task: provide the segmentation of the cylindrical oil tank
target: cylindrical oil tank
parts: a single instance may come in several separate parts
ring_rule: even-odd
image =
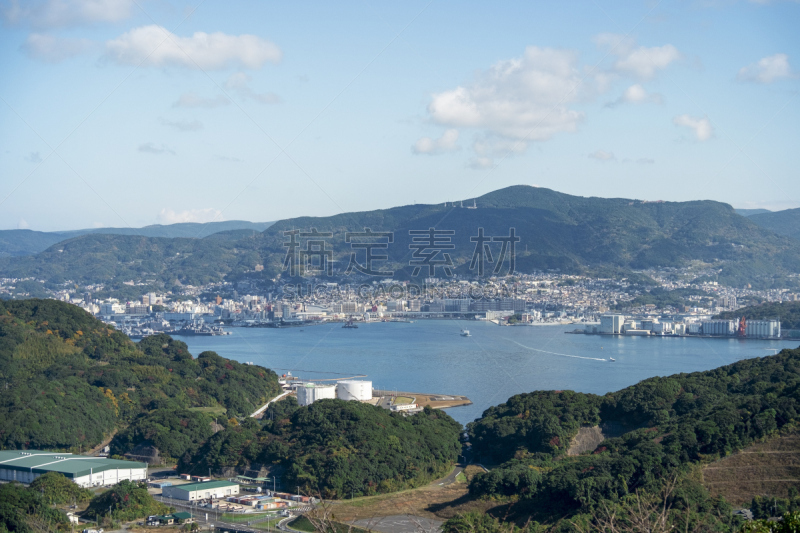
[[[364,401],[372,399],[372,381],[356,380],[343,380],[337,382],[337,398],[344,400],[351,400]]]

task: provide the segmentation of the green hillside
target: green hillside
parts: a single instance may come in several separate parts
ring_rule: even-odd
[[[752,215],[750,220],[762,227],[770,230],[780,235],[791,237],[800,241],[800,208],[796,208],[775,212],[771,212]]]
[[[184,409],[198,407],[218,407],[227,410],[228,416],[246,416],[278,392],[277,375],[266,368],[241,364],[223,358],[212,352],[202,352],[196,359],[189,353],[186,344],[164,335],[151,336],[137,344],[77,307],[59,301],[30,299],[21,301],[0,301],[0,448],[49,448],[85,450],[96,445],[113,432],[130,425],[143,431],[124,433],[130,446],[144,442],[161,443],[156,435],[146,432],[156,423],[159,411],[172,412],[165,419],[178,418],[172,440],[183,440],[165,447],[165,454],[184,452],[192,445],[184,442],[203,433],[196,415],[185,414]],[[117,446],[120,452],[127,451],[128,446]]]
[[[470,240],[482,227],[487,237],[507,237],[512,226],[520,240],[516,245],[516,270],[522,273],[556,268],[564,272],[594,272],[610,269],[639,269],[662,266],[681,267],[698,260],[720,270],[715,280],[739,287],[749,283],[759,287],[786,286],[789,274],[800,271],[800,250],[792,240],[756,225],[750,218],[739,216],[729,205],[711,201],[650,203],[625,199],[583,198],[525,185],[502,189],[474,199],[464,199],[464,208],[452,204],[403,206],[391,209],[341,214],[329,217],[305,217],[279,221],[261,233],[231,231],[199,239],[174,239],[103,235],[86,235],[58,244],[35,256],[0,259],[0,275],[18,277],[32,276],[55,283],[71,280],[81,283],[101,282],[115,288],[128,279],[172,288],[176,284],[197,284],[250,277],[266,281],[280,274],[287,254],[285,230],[330,232],[334,235],[324,239],[337,264],[336,275],[342,275],[354,250],[345,240],[346,231],[394,232],[394,239],[386,251],[389,259],[375,268],[395,271],[394,278],[407,279],[413,274],[410,230],[453,230],[450,254],[456,274],[472,275],[468,268],[476,244]],[[495,260],[500,254],[500,243],[490,243]],[[418,278],[429,276],[427,267],[422,269]],[[256,264],[263,264],[264,271],[253,272]],[[435,275],[444,276],[440,266]],[[508,271],[507,261],[500,273]],[[467,209],[475,201],[477,209]],[[308,243],[300,239],[301,248]]]
[[[679,479],[667,502],[680,514],[695,512],[712,517],[718,514],[727,523],[730,509],[723,501],[713,500],[692,474],[694,466],[710,462],[800,423],[800,349],[786,350],[774,356],[746,360],[709,371],[647,379],[634,386],[601,396],[563,391],[542,391],[514,396],[505,403],[486,410],[481,418],[467,426],[475,458],[500,465],[471,479],[470,492],[474,497],[518,498],[511,517],[523,521],[526,516],[547,524],[562,521],[586,521],[609,510],[622,510],[636,502],[636,491],[656,496],[670,479]],[[616,427],[619,437],[606,439],[593,450],[575,456],[565,453],[581,427],[600,425]]]
[[[235,241],[211,237],[203,239],[165,238],[95,234],[78,237],[61,242],[34,256],[0,259],[0,269],[6,277],[34,277],[58,284],[70,280],[83,284],[103,283],[118,287],[125,281],[150,281],[163,287],[171,287],[177,284],[198,285],[221,280],[231,273],[252,270],[261,259],[253,247],[239,247]]]
[[[242,471],[253,464],[266,465],[283,472],[281,483],[285,489],[335,499],[391,492],[426,483],[449,472],[461,451],[459,436],[462,426],[442,411],[427,408],[421,413],[409,417],[367,404],[337,400],[321,400],[307,407],[297,408],[272,422],[265,417],[263,426],[251,419],[238,426],[232,426],[214,435],[191,457],[184,458],[179,467],[180,471],[203,473],[213,471],[227,475]]]
[[[257,223],[244,221],[222,221],[205,223],[179,223],[168,225],[152,225],[140,228],[93,228],[77,230],[48,232],[18,229],[14,230],[0,230],[0,257],[33,255],[43,251],[57,243],[83,235],[96,234],[126,235],[133,236],[173,238],[202,238],[222,232],[237,231],[261,232],[270,226],[272,222]]]

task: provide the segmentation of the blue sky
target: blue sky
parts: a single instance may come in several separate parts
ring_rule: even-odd
[[[0,0],[3,24],[0,39],[0,227],[46,230],[234,219],[260,221],[471,198],[508,185],[530,184],[578,195],[663,200],[715,199],[743,208],[786,209],[800,206],[799,154],[800,126],[800,4],[793,2],[451,2],[440,0],[396,2],[171,2],[163,0]]]

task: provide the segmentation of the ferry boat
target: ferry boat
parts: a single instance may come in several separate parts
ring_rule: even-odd
[[[616,362],[616,359],[615,359],[611,357],[609,359],[610,362]]]
[[[471,335],[468,329],[462,329],[460,335],[463,337],[470,337]]]

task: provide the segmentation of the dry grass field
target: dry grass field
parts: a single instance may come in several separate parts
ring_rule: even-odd
[[[763,443],[758,443],[740,452],[708,465],[702,469],[702,481],[713,495],[722,495],[730,502],[736,505],[744,505],[750,502],[754,496],[768,496],[787,497],[789,488],[794,487],[800,489],[800,434],[779,437]]]
[[[458,476],[456,483],[445,486],[440,485],[436,482],[423,487],[390,494],[366,497],[339,501],[331,504],[330,511],[334,520],[341,522],[348,522],[379,517],[401,515],[410,515],[442,520],[452,517],[457,513],[472,510],[484,511],[497,504],[484,501],[476,501],[469,497],[467,489],[468,478],[483,470],[471,464],[465,471],[466,476]]]

